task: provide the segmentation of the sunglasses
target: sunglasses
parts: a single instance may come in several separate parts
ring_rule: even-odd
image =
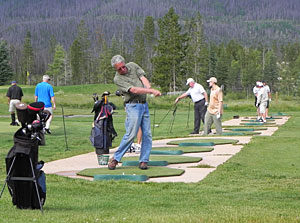
[[[120,71],[125,69],[127,67],[125,65],[120,67],[116,70]]]

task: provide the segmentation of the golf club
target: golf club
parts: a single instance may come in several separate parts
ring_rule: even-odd
[[[69,150],[67,140],[66,130],[64,116],[64,110],[62,105],[61,104],[62,112],[62,117],[64,129],[65,141],[66,147],[65,151]]]

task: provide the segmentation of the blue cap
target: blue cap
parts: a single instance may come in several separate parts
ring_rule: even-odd
[[[16,83],[18,83],[16,81],[12,81],[11,84]]]

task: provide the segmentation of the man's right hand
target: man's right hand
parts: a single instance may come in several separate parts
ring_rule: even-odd
[[[161,96],[161,92],[157,90],[153,89],[152,93],[155,97],[160,96]]]

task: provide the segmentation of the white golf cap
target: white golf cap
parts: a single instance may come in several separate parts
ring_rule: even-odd
[[[50,80],[50,77],[47,75],[43,75],[43,80]]]
[[[217,83],[217,79],[215,77],[211,77],[208,81],[207,79],[207,82],[212,82]]]
[[[189,83],[194,82],[195,82],[193,78],[188,78],[186,84],[187,85],[189,85]]]
[[[263,83],[262,82],[258,82],[258,86],[261,87],[263,87]]]

